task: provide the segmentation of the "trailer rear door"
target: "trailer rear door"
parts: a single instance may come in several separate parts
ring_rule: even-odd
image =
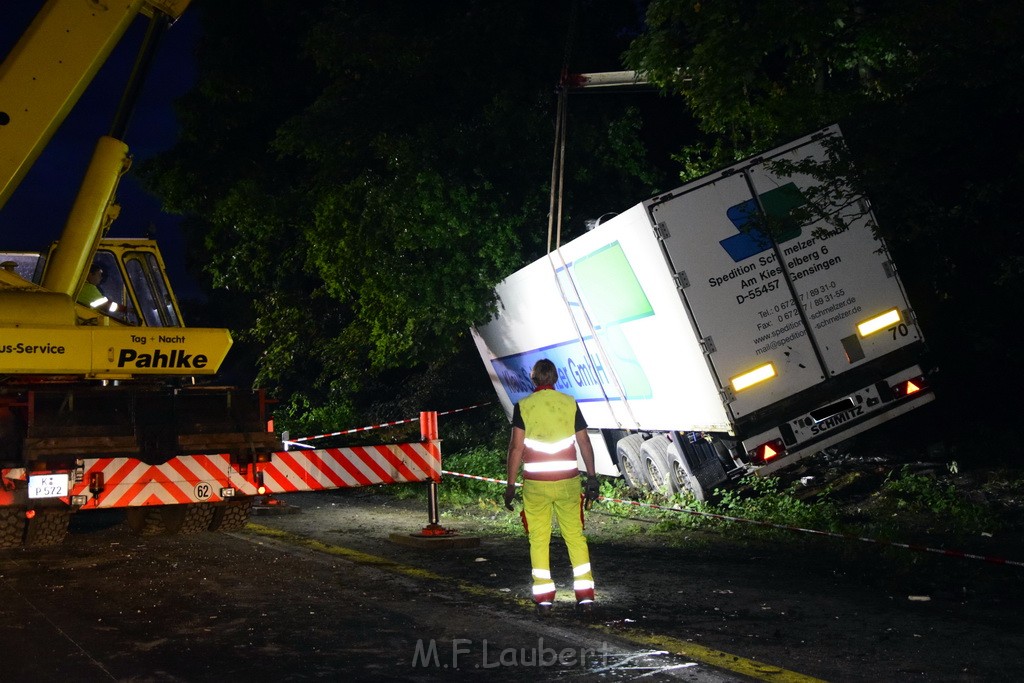
[[[806,172],[804,161],[827,162],[830,150],[843,143],[838,127],[832,127],[645,203],[659,233],[667,257],[680,282],[682,297],[700,334],[733,419],[739,419],[921,339],[901,284],[882,242],[873,235],[873,218],[866,200],[852,195],[844,185],[817,180]]]

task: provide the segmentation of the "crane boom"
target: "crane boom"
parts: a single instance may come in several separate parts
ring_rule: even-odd
[[[176,18],[186,9],[189,0],[154,2],[150,0],[125,0],[113,2],[51,0],[45,4],[11,52],[0,66],[0,161],[0,209],[5,204],[127,30],[137,15],[160,12]]]

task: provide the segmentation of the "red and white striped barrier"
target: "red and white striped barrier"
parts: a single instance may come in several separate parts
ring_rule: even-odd
[[[232,465],[227,454],[178,456],[161,465],[150,465],[133,458],[104,458],[84,460],[81,480],[73,484],[71,494],[87,496],[89,500],[84,509],[213,502],[225,501],[233,496],[250,496],[410,482],[440,481],[441,457],[439,440],[425,442],[292,452],[282,451],[273,453],[270,461],[239,467]],[[259,479],[266,490],[258,490]]]
[[[227,454],[178,456],[161,465],[150,465],[136,459],[123,457],[90,459],[83,460],[83,478],[72,485],[71,495],[88,496],[89,500],[85,508],[110,508],[204,502],[217,502],[225,499],[229,488],[240,494],[255,495],[256,486],[232,466]]]
[[[411,482],[440,481],[441,471],[441,454],[438,440],[419,443],[324,449],[296,452],[274,452],[272,461],[258,466],[268,493],[283,493]]]

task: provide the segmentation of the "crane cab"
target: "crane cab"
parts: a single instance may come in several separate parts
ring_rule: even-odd
[[[101,279],[93,285],[102,293],[104,301],[92,306],[97,300],[86,300],[79,294],[79,305],[93,308],[114,322],[132,326],[157,327],[180,327],[184,325],[178,302],[170,285],[165,264],[158,246],[154,240],[146,238],[105,238],[100,241],[91,264],[102,271]],[[8,284],[13,287],[16,281],[11,275],[16,275],[28,285],[41,285],[50,258],[59,247],[55,241],[46,254],[39,252],[0,252],[0,264],[7,273]],[[106,324],[99,321],[92,324]]]

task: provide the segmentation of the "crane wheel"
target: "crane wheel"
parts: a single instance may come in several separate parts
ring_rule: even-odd
[[[0,510],[0,549],[7,549],[20,547],[23,541],[25,528],[24,512],[10,508],[4,508]]]
[[[132,531],[144,536],[183,534],[194,534],[208,530],[213,519],[215,510],[211,505],[204,503],[154,506],[128,508],[126,515],[127,522]]]
[[[209,527],[211,531],[226,532],[243,530],[248,523],[252,508],[252,498],[244,498],[227,502],[213,508],[214,512],[213,519]]]
[[[36,510],[35,516],[27,520],[24,544],[28,547],[45,547],[58,545],[62,543],[67,534],[70,517],[70,513],[67,509],[57,508],[45,508]]]

